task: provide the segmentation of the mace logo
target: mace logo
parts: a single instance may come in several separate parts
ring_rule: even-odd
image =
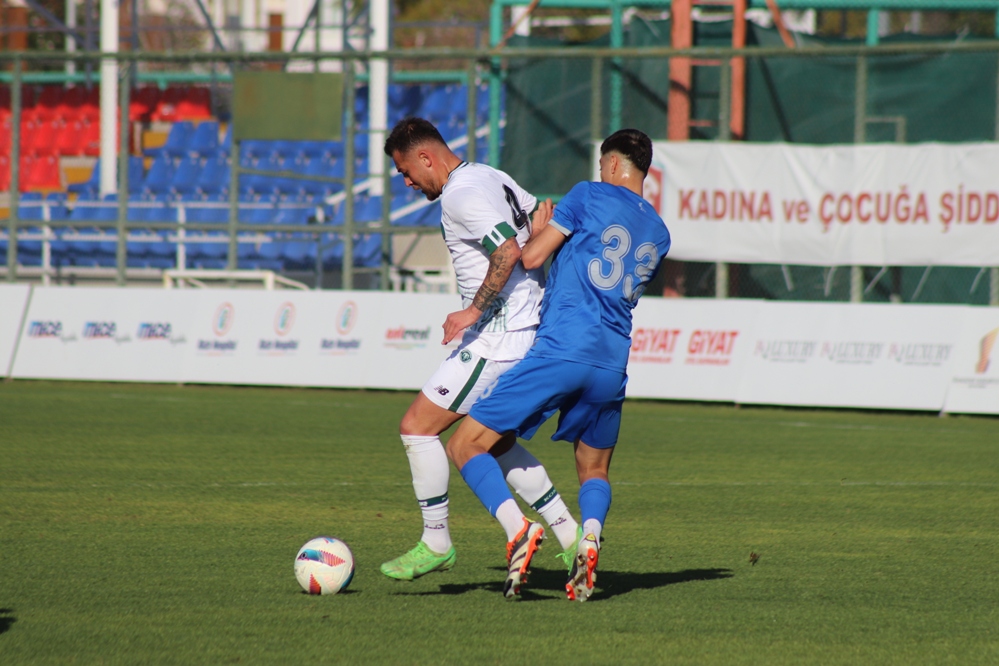
[[[114,339],[116,332],[116,326],[115,322],[101,322],[96,321],[92,322],[85,322],[82,335],[83,339]]]
[[[274,329],[276,334],[280,336],[286,336],[291,330],[294,324],[296,315],[296,310],[295,305],[289,302],[285,302],[280,305],[274,319]]]
[[[141,340],[170,340],[172,328],[170,322],[146,322],[139,325],[136,337]]]
[[[61,321],[32,321],[29,325],[28,332],[28,336],[34,338],[59,338],[62,336],[63,326]]]
[[[999,337],[999,327],[986,334],[980,341],[980,354],[978,362],[975,369],[976,374],[984,374],[988,369],[990,365],[991,357],[994,348]]]
[[[225,302],[217,308],[213,317],[212,326],[215,335],[221,337],[226,335],[233,326],[235,318],[235,308],[231,303]]]
[[[343,304],[338,312],[336,323],[337,332],[341,335],[347,335],[353,329],[357,322],[359,311],[357,304],[352,301],[348,301]]]

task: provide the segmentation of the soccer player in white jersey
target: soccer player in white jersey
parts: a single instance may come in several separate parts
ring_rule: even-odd
[[[384,149],[409,187],[419,190],[431,201],[441,199],[442,234],[451,255],[464,308],[447,316],[444,326],[443,345],[463,334],[460,345],[441,365],[418,394],[401,421],[400,434],[410,463],[415,493],[423,515],[423,537],[411,551],[381,565],[381,572],[393,579],[410,580],[430,572],[453,568],[456,556],[448,528],[449,461],[438,436],[463,417],[487,387],[522,358],[532,346],[538,322],[544,275],[540,269],[527,271],[520,262],[521,247],[530,237],[529,213],[537,207],[537,199],[518,186],[507,174],[485,165],[465,162],[453,153],[430,121],[409,117],[398,123],[387,138]],[[510,436],[492,451],[509,485],[548,522],[568,556],[578,540],[578,527],[539,461]]]

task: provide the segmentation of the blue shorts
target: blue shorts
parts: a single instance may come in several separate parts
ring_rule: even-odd
[[[546,420],[559,410],[558,428],[551,440],[582,441],[592,448],[608,448],[616,446],[627,379],[626,373],[559,359],[538,356],[530,354],[498,379],[471,408],[469,416],[497,433],[515,432],[518,437],[530,439]]]

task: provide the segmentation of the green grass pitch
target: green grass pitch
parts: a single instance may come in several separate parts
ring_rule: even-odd
[[[456,569],[408,583],[384,579],[376,567],[416,543],[421,525],[397,428],[411,393],[150,385],[14,382],[0,385],[0,664],[452,663],[669,664],[999,664],[999,420],[983,418],[628,402],[612,472],[614,494],[595,596],[585,604],[567,602],[554,539],[537,556],[522,601],[503,600],[504,535],[453,471],[452,530],[459,556]],[[323,534],[341,536],[354,550],[358,570],[348,592],[332,598],[302,594],[293,576],[293,555],[308,538]],[[551,424],[529,446],[544,463],[575,514],[577,485],[568,444],[550,442]]]

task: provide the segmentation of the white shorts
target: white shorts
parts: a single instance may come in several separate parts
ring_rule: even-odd
[[[454,351],[439,367],[423,387],[422,392],[435,404],[450,411],[464,415],[485,391],[504,373],[516,365],[520,360],[504,361],[495,361],[483,358],[465,348]]]

